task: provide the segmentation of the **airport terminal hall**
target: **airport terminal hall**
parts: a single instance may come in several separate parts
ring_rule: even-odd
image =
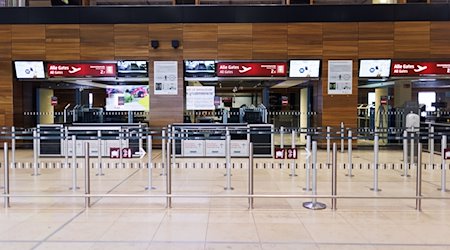
[[[450,0],[0,0],[0,250],[9,250],[391,250],[412,249],[450,250]]]

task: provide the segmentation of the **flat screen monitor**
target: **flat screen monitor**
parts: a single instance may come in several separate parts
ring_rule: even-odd
[[[185,60],[185,77],[188,78],[208,78],[215,77],[215,61],[212,60],[208,61],[189,60]]]
[[[19,79],[43,79],[45,78],[45,74],[44,65],[43,61],[14,61],[16,77]]]
[[[118,76],[121,77],[148,77],[148,66],[147,61],[118,61],[117,64]]]
[[[310,78],[316,78],[320,76],[320,60],[290,60],[289,65],[289,77]]]
[[[364,60],[360,60],[359,71],[359,77],[364,78],[386,78],[390,76],[390,72],[391,60],[389,59],[380,59],[372,60],[362,59]]]
[[[106,111],[149,111],[149,96],[148,85],[109,85],[106,89],[107,94],[105,107]]]

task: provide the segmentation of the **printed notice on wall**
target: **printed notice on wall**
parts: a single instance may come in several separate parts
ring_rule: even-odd
[[[214,102],[215,92],[215,87],[211,86],[186,86],[186,109],[189,110],[214,110],[215,108]]]
[[[328,94],[331,95],[352,94],[352,68],[353,70],[352,60],[332,60],[328,62]]]
[[[154,61],[154,95],[178,95],[178,86],[177,88],[178,80],[178,61]]]

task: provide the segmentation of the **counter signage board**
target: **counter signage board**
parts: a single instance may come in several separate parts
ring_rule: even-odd
[[[51,77],[116,77],[116,64],[112,63],[81,63],[77,64],[73,63],[48,63],[47,68],[48,76]]]
[[[393,61],[391,68],[391,76],[395,77],[404,76],[411,76],[432,75],[450,75],[450,62],[435,62],[427,61],[423,62],[417,61]]]
[[[154,61],[154,95],[178,95],[178,61]]]
[[[353,64],[352,60],[329,60],[328,63],[328,95],[341,95],[352,94],[352,76]]]
[[[182,152],[183,156],[204,156],[205,144],[205,140],[183,140],[182,143]]]
[[[216,66],[216,75],[219,77],[287,77],[287,63],[285,62],[231,62],[219,62]]]
[[[233,156],[240,157],[244,156],[248,156],[249,154],[248,150],[249,144],[247,140],[231,140],[230,144],[231,150],[230,155]]]
[[[215,108],[214,102],[215,98],[215,87],[213,86],[186,86],[186,109],[189,110],[214,110]]]
[[[206,140],[205,145],[205,151],[207,157],[214,156],[225,156],[225,140]]]

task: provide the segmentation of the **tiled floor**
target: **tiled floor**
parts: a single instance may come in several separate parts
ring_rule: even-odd
[[[301,203],[312,200],[304,198],[255,198],[255,209],[249,211],[247,198],[173,198],[172,209],[165,208],[165,198],[131,197],[94,197],[90,208],[84,208],[84,199],[79,197],[11,197],[11,208],[0,208],[0,249],[183,249],[367,249],[450,249],[450,200],[423,199],[423,212],[415,211],[415,199],[338,199],[336,212],[330,209],[331,202],[329,198],[317,199],[328,206],[326,210],[315,211],[304,209]],[[172,192],[177,195],[186,194],[247,194],[247,159],[231,159],[237,168],[232,170],[231,183],[234,191],[224,190],[226,185],[225,168],[193,168],[194,164],[202,163],[206,166],[224,162],[224,159],[177,159],[180,168],[173,169]],[[396,164],[394,169],[379,169],[379,185],[381,192],[372,192],[374,173],[372,169],[354,169],[352,178],[345,176],[348,170],[338,169],[338,195],[377,197],[400,196],[414,197],[416,188],[415,167],[408,172],[413,176],[408,178],[402,177],[403,170],[399,169],[402,156],[401,151],[381,150],[380,163]],[[74,191],[68,189],[72,186],[72,169],[40,169],[40,176],[31,176],[32,169],[11,169],[10,188],[12,194],[58,195],[84,194],[84,168],[77,170],[77,184],[81,189]],[[144,189],[148,184],[148,170],[143,168],[121,168],[117,169],[104,169],[105,176],[96,176],[96,168],[91,172],[91,189],[93,194],[131,194],[136,195],[151,194],[160,195],[165,194],[165,176],[161,176],[162,169],[154,169],[152,174],[154,190],[148,191]],[[296,169],[297,177],[290,177],[286,166],[293,161],[277,162],[275,169],[254,169],[255,194],[311,194],[303,190],[306,184],[303,158],[296,160],[300,167]],[[423,172],[423,195],[427,197],[450,197],[450,193],[438,191],[442,170],[428,166]],[[331,190],[331,169],[318,169],[318,194],[329,195]],[[355,150],[353,156],[353,164],[367,164],[373,160],[373,151]],[[17,162],[30,162],[32,158],[30,151],[17,151]],[[261,166],[271,166],[273,159],[254,159]],[[320,151],[318,157],[318,163],[326,163],[326,152]],[[346,163],[348,157],[346,153],[337,155],[339,163]],[[161,152],[154,150],[153,157],[155,162],[161,162]],[[56,162],[62,160],[54,158],[40,158],[40,162]],[[430,164],[428,153],[423,154],[424,163]],[[434,155],[433,164],[440,163],[440,156]],[[130,160],[137,163],[145,163],[145,158]],[[285,163],[280,170],[279,163]],[[90,161],[96,163],[97,158]]]

